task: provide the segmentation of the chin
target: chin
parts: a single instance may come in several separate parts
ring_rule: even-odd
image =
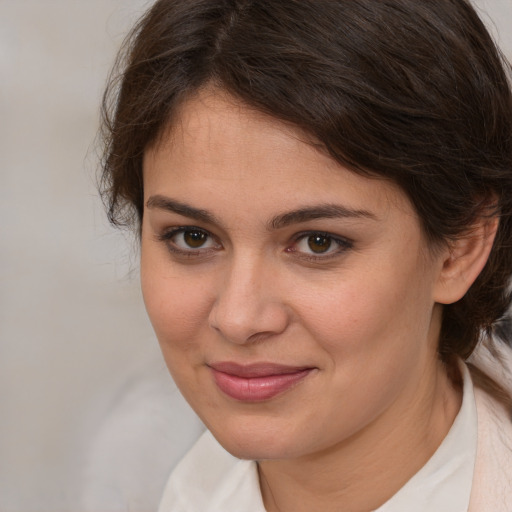
[[[217,427],[213,425],[207,425],[210,431],[221,445],[230,453],[237,458],[248,460],[283,459],[294,458],[302,454],[297,452],[299,447],[303,448],[305,440],[297,439],[290,427],[274,422],[268,417],[243,419],[243,421],[232,421],[228,423],[224,422]]]
[[[245,460],[269,460],[294,458],[295,455],[290,447],[283,446],[282,440],[268,440],[260,439],[256,440],[240,439],[227,439],[215,436],[218,441],[223,447],[227,451],[232,455],[237,458]]]

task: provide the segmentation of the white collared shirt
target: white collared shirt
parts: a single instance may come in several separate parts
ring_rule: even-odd
[[[378,508],[376,512],[400,512],[404,511],[425,512],[467,512],[469,506],[477,448],[477,431],[478,425],[476,407],[473,386],[467,366],[461,363],[460,367],[463,378],[463,399],[461,408],[449,432],[437,450],[425,465],[387,502]]]
[[[374,512],[468,512],[476,457],[478,424],[473,386],[467,365],[460,364],[463,377],[463,399],[461,408],[449,432],[432,457],[391,499]],[[256,462],[237,459],[224,450],[210,433],[206,431],[173,472],[168,482],[158,512],[265,512],[260,490]]]

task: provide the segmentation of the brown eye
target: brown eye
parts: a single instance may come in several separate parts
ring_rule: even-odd
[[[180,227],[162,234],[159,238],[164,241],[170,251],[178,254],[197,255],[195,256],[204,255],[212,250],[218,250],[222,248],[221,244],[208,231],[191,226],[189,227]]]
[[[200,248],[208,241],[208,234],[202,231],[196,230],[183,231],[183,239],[186,245],[190,247],[195,249]]]
[[[353,241],[340,236],[333,235],[329,233],[321,232],[310,232],[308,233],[299,234],[292,246],[286,251],[294,254],[303,259],[310,259],[316,261],[328,260],[337,257],[341,257],[353,248]]]
[[[317,234],[307,237],[307,242],[309,249],[313,252],[317,254],[325,253],[331,248],[332,244],[332,237]]]

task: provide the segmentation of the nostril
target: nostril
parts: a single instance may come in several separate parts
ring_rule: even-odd
[[[281,303],[261,300],[257,303],[254,302],[247,304],[227,307],[227,303],[223,303],[218,302],[212,309],[209,320],[210,327],[216,331],[223,337],[230,342],[239,344],[256,343],[270,338],[283,332],[288,324],[288,314],[285,307]]]
[[[263,341],[274,336],[278,334],[280,334],[276,332],[267,331],[263,332],[259,332],[249,337],[247,341],[248,343],[255,344],[261,341]]]

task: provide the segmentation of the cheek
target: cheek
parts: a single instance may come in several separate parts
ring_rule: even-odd
[[[159,343],[164,360],[174,381],[185,397],[190,403],[194,402],[195,397],[201,396],[202,388],[197,372],[204,364],[200,341],[204,336],[204,331],[208,324],[208,309],[207,296],[203,288],[195,286],[190,286],[180,278],[158,274],[152,270],[141,272],[141,281],[145,305]]]
[[[173,272],[169,265],[163,268],[153,258],[145,257],[144,252],[141,261],[141,286],[147,312],[165,356],[169,353],[187,352],[192,349],[198,338],[198,332],[207,325],[211,302],[208,283],[204,279],[192,278],[188,279],[186,274]]]
[[[393,269],[382,267],[375,272],[366,272],[366,277],[361,278],[364,273],[357,273],[352,278],[348,276],[338,285],[316,290],[300,298],[302,314],[308,329],[332,356],[348,360],[357,358],[372,359],[378,357],[389,359],[395,356],[397,351],[406,352],[415,350],[415,340],[419,343],[425,342],[430,324],[431,306],[428,287],[415,282],[415,272],[404,271],[399,273]]]

